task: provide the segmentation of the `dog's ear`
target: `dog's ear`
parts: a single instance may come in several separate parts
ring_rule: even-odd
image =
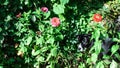
[[[77,38],[79,42],[82,40],[82,36],[80,35],[81,34],[77,35]]]

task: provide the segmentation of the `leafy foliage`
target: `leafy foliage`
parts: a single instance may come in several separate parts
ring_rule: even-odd
[[[21,68],[25,67],[34,68],[83,68],[93,68],[91,67],[100,68],[107,68],[105,67],[115,68],[120,67],[118,62],[120,62],[120,51],[119,53],[120,47],[120,30],[119,12],[120,10],[120,1],[118,0],[111,1],[109,0],[104,1],[98,0],[45,0],[40,0],[42,1],[36,0],[1,0],[0,3],[0,35],[0,67],[11,68]],[[61,20],[60,21],[56,20],[53,21],[55,25],[58,21],[59,23],[60,24],[56,26],[58,27],[53,27],[51,23],[51,19],[54,17],[55,17]],[[82,46],[86,46],[86,50],[82,52],[78,49],[78,44],[83,42]],[[94,22],[93,17],[96,13],[101,15],[99,21],[95,21]],[[111,38],[111,44],[107,44],[110,42],[104,44],[104,40],[107,38]],[[108,52],[104,52],[104,48],[102,48],[102,45],[108,46]],[[78,35],[83,35],[80,37],[84,38],[79,40],[77,37]],[[87,38],[87,36],[82,36],[85,35],[92,35]],[[91,47],[89,47],[91,43],[93,43]],[[105,53],[101,56],[100,55],[101,53]]]

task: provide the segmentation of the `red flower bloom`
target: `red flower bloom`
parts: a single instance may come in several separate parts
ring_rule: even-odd
[[[93,19],[94,22],[98,22],[102,21],[102,16],[99,14],[94,14]]]
[[[15,16],[18,18],[22,17],[21,16],[21,13],[19,13]]]
[[[60,25],[60,22],[59,18],[55,17],[54,17],[51,19],[51,23],[53,27],[56,27]]]
[[[41,10],[43,12],[48,12],[48,8],[46,7],[42,7]]]

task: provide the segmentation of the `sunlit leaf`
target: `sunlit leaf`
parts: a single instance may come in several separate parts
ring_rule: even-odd
[[[49,43],[53,44],[55,40],[54,37],[50,37],[47,41],[47,43]]]
[[[30,44],[32,40],[32,36],[29,36],[26,40],[26,45],[29,45]]]
[[[32,15],[31,19],[34,23],[36,20],[36,16],[34,15]]]
[[[110,68],[119,68],[117,67],[118,65],[113,59],[112,61],[111,65],[110,63]]]
[[[32,50],[32,55],[35,56],[39,54],[40,54],[40,50],[34,51],[36,50]]]
[[[97,68],[105,68],[105,67],[102,61],[100,63],[99,61],[96,67]]]
[[[42,53],[43,52],[44,52],[48,50],[48,47],[44,47],[40,49]]]
[[[119,49],[119,45],[113,45],[111,49],[112,54],[113,54]]]
[[[62,5],[58,4],[55,3],[53,6],[53,10],[55,14],[60,14],[64,13],[64,8],[66,8]]]
[[[60,3],[64,5],[68,3],[70,1],[68,0],[60,0]]]
[[[46,20],[50,15],[51,14],[49,10],[48,12],[44,13],[45,17]]]
[[[53,48],[51,51],[51,55],[53,56],[57,56],[57,48]]]
[[[43,62],[44,62],[45,58],[41,56],[37,56],[37,61],[40,62],[38,61]]]
[[[93,53],[91,57],[91,61],[94,63],[96,63],[98,56],[96,53]]]
[[[42,38],[44,37],[39,37],[41,38],[36,38],[36,45],[41,44],[43,44],[44,39]]]

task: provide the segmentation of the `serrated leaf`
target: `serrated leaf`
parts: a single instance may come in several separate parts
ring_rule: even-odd
[[[64,13],[64,7],[65,9],[64,5],[56,4],[56,2],[53,6],[53,10],[55,14],[60,14]]]

